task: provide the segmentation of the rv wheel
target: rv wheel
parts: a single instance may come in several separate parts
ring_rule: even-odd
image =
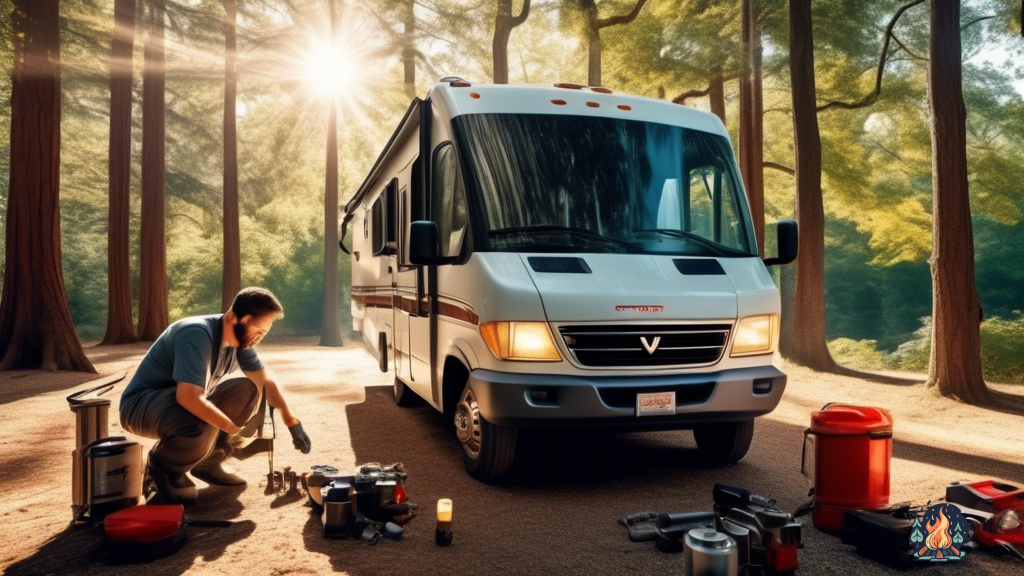
[[[748,450],[752,440],[754,428],[754,419],[743,421],[705,424],[695,427],[693,431],[695,440],[700,451],[705,457],[715,462],[727,464],[735,463],[744,457]]]
[[[467,383],[455,412],[454,420],[457,436],[462,446],[465,467],[470,476],[484,482],[495,482],[500,480],[511,471],[516,447],[517,433],[516,429],[497,426],[486,421],[480,414],[475,394]]]
[[[394,379],[394,395],[395,403],[401,407],[410,407],[416,405],[416,395],[404,382],[403,383],[397,375]]]

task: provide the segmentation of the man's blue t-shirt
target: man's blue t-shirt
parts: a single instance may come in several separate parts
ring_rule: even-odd
[[[177,382],[187,382],[205,388],[210,375],[214,373],[220,352],[223,314],[184,318],[170,325],[153,343],[122,395],[122,403],[140,392],[177,386]],[[238,350],[233,354],[227,354],[229,365],[217,372],[227,374],[240,367],[247,371],[258,371],[264,368],[253,347]]]

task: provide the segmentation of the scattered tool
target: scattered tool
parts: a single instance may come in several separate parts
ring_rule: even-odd
[[[1012,485],[990,480],[970,483],[954,482],[946,486],[946,501],[957,505],[968,520],[976,520],[973,538],[979,545],[991,549],[1000,549],[1024,560],[1024,526],[1021,521],[1021,517],[1024,513],[1024,489]]]
[[[715,512],[695,512],[668,514],[653,512],[641,512],[618,520],[619,524],[627,528],[627,533],[630,540],[634,542],[654,541],[657,548],[664,552],[678,552],[683,550],[683,538],[690,530],[698,528],[714,528],[716,520]]]
[[[736,543],[727,535],[710,528],[690,529],[686,534],[684,540],[684,576],[738,576],[739,572],[738,553]]]
[[[285,475],[293,486],[300,481],[308,495],[310,504],[322,519],[324,526],[324,536],[330,538],[359,538],[375,545],[381,536],[394,539],[400,538],[403,532],[402,525],[410,521],[417,513],[417,506],[408,500],[404,485],[408,476],[401,462],[385,466],[375,463],[361,465],[355,474],[347,475],[340,474],[337,468],[327,465],[312,466],[312,473],[305,473],[300,476],[286,467]]]

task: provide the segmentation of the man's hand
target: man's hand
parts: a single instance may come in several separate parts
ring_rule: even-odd
[[[303,429],[300,421],[293,425],[288,427],[288,429],[292,437],[294,447],[298,450],[305,454],[309,453],[311,449],[311,441],[310,439]]]

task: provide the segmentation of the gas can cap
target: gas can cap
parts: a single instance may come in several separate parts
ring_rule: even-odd
[[[850,435],[877,435],[887,433],[891,434],[893,425],[891,416],[887,410],[871,407],[840,404],[828,404],[820,411],[812,412],[811,431],[817,434]]]

